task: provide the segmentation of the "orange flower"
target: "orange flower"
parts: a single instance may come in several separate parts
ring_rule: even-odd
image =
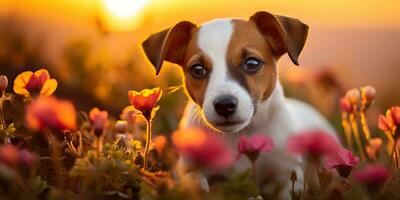
[[[143,116],[148,120],[152,119],[155,113],[155,111],[157,111],[159,107],[157,106],[156,108],[156,105],[160,98],[161,98],[162,92],[160,88],[156,88],[152,89],[145,89],[139,92],[132,90],[128,92],[128,97],[131,104],[133,105],[136,110],[140,111]]]
[[[373,138],[368,141],[368,145],[366,147],[366,152],[369,158],[373,160],[376,160],[377,158],[377,154],[381,148],[383,143],[382,139],[380,138]]]
[[[14,81],[14,86],[13,88],[15,93],[27,97],[38,94],[42,96],[49,96],[54,93],[58,85],[58,82],[54,79],[50,79],[50,75],[46,69],[40,69],[33,73],[32,71],[25,71],[18,75]]]
[[[162,154],[163,150],[164,150],[167,143],[167,139],[164,135],[161,135],[157,136],[154,140],[154,144],[153,142],[154,147],[159,154]]]
[[[94,129],[98,130],[102,130],[105,126],[108,118],[108,112],[106,111],[101,111],[96,107],[89,112],[89,117],[93,125]]]
[[[386,116],[382,115],[381,114],[378,118],[378,127],[383,131],[388,131],[392,132],[394,130],[395,126],[389,110],[388,110],[386,114]]]
[[[40,97],[33,101],[27,106],[26,111],[26,121],[29,127],[35,130],[42,130],[46,127],[55,130],[59,131],[70,130],[74,130],[77,128],[76,123],[76,112],[74,107],[72,103],[68,101],[58,99],[54,97]]]
[[[395,106],[395,107],[390,108],[390,114],[393,121],[395,125],[400,125],[400,108],[399,106]]]

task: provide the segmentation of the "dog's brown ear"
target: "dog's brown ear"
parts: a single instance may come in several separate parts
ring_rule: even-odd
[[[299,55],[303,48],[307,37],[308,31],[308,26],[297,19],[282,16],[274,15],[265,11],[261,11],[256,13],[250,17],[250,21],[253,21],[256,25],[258,29],[262,32],[272,47],[273,51],[278,56],[282,55],[287,52],[289,56],[294,64],[299,65],[298,60]]]
[[[186,47],[191,37],[192,30],[197,26],[190,22],[186,21],[182,21],[173,27],[149,36],[142,44],[142,46],[147,57],[156,70],[156,76],[159,73],[164,60],[174,63],[179,64],[181,63],[185,53]]]

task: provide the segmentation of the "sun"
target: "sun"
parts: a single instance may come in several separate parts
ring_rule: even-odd
[[[108,12],[115,17],[123,19],[126,18],[130,18],[136,15],[146,4],[148,0],[104,0],[105,7]]]
[[[117,31],[124,31],[133,29],[140,24],[143,17],[145,8],[149,0],[103,0],[103,6],[105,19],[109,29]]]

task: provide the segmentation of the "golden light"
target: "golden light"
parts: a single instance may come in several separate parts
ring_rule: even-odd
[[[145,7],[149,0],[103,0],[104,15],[108,28],[112,30],[123,31],[130,30],[138,26],[143,18],[144,12]]]

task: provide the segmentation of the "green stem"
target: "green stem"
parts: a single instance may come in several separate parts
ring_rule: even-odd
[[[303,200],[306,199],[306,189],[308,177],[309,172],[310,164],[308,161],[307,163],[304,175],[304,180],[302,194],[302,198]]]
[[[82,130],[80,130],[79,132],[78,130],[79,137],[79,141],[78,152],[78,156],[79,158],[83,157],[82,153],[83,149],[82,151],[83,147],[82,132]]]
[[[52,135],[51,131],[47,128],[46,127],[44,131],[47,137],[49,146],[54,169],[56,177],[56,182],[59,187],[63,187],[64,185],[62,178],[63,176],[62,170],[63,172],[62,163],[60,162],[61,154],[60,149],[61,147],[55,136]]]
[[[350,115],[350,121],[351,125],[356,141],[356,142],[361,159],[362,160],[366,160],[366,156],[363,148],[360,136],[358,128],[357,123],[355,119],[355,115],[356,114],[352,113]],[[353,110],[355,110],[354,108]]]
[[[96,137],[96,160],[98,166],[100,162],[100,137]]]
[[[4,131],[5,134],[3,140],[4,140],[3,143],[4,141],[4,146],[8,145],[7,144],[8,139],[7,134],[5,130],[7,129],[5,120],[4,116],[3,107],[3,97],[1,97],[0,100],[0,114],[1,126]]]
[[[388,166],[389,168],[391,166],[393,161],[396,150],[396,146],[398,141],[396,140],[394,143],[392,150],[390,154],[390,158]]]
[[[252,163],[252,173],[255,183],[258,184],[258,179],[256,175],[256,166],[255,161],[250,162]]]
[[[148,165],[149,155],[151,140],[152,124],[151,120],[146,120],[146,143],[144,155],[144,169],[147,169]]]

